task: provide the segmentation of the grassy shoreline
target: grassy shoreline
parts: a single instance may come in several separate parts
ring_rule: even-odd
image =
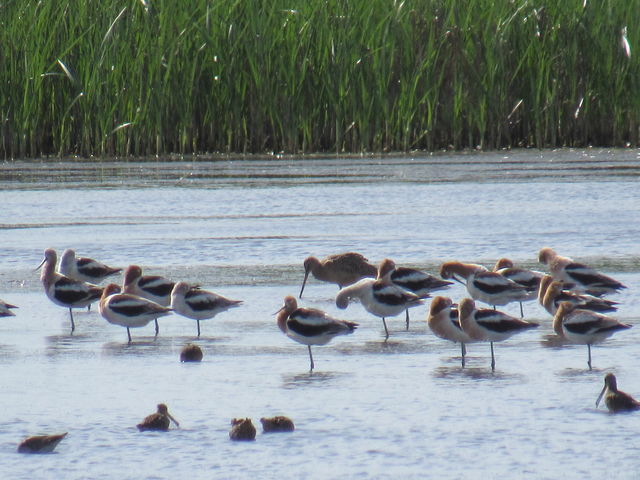
[[[14,0],[0,4],[0,113],[0,156],[6,159],[56,155],[135,156],[201,153],[343,153],[520,147],[637,146],[640,142],[640,71],[634,47],[640,34],[640,1],[553,1],[545,3],[520,0],[514,2],[433,0],[414,1],[370,0],[284,1],[208,0],[50,1]]]

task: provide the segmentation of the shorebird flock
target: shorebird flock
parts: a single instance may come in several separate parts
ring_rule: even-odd
[[[588,353],[587,367],[592,368],[591,346],[603,341],[615,333],[632,327],[608,315],[617,310],[618,303],[604,297],[626,288],[623,284],[589,266],[557,254],[552,248],[544,247],[539,251],[538,261],[547,267],[548,272],[518,268],[507,258],[500,258],[491,270],[479,264],[448,261],[441,264],[438,277],[416,269],[396,265],[393,260],[385,258],[376,266],[359,253],[349,252],[331,255],[321,260],[311,256],[303,260],[304,276],[298,296],[301,300],[309,275],[338,286],[335,302],[337,309],[344,309],[357,300],[366,311],[382,320],[386,340],[390,337],[386,319],[405,313],[407,331],[409,327],[409,310],[431,301],[426,322],[435,336],[461,344],[461,365],[465,366],[466,344],[480,342],[490,343],[491,367],[495,371],[494,343],[504,341],[514,335],[538,327],[538,323],[525,320],[523,303],[537,300],[553,318],[551,324],[556,335],[565,342],[586,345]],[[72,333],[75,329],[73,309],[88,307],[98,301],[100,314],[107,322],[126,328],[128,341],[132,341],[130,329],[143,327],[154,321],[156,337],[159,333],[158,318],[174,314],[197,321],[197,336],[201,335],[201,322],[242,304],[242,300],[233,300],[186,281],[175,282],[162,276],[144,274],[138,265],[130,265],[124,269],[122,284],[110,283],[103,287],[97,284],[123,271],[90,258],[77,257],[73,249],[65,249],[57,266],[57,252],[47,247],[41,265],[41,281],[46,295],[53,303],[69,310]],[[338,319],[318,309],[299,306],[295,297],[289,295],[276,313],[276,324],[285,335],[308,348],[311,372],[315,367],[311,346],[328,344],[334,337],[355,333],[358,323]],[[450,288],[454,281],[465,286],[468,296],[456,303],[450,298],[442,296],[431,297],[432,293]],[[520,319],[496,309],[513,302],[520,303]],[[0,300],[0,316],[14,316],[16,306]]]
[[[303,261],[304,279],[298,296],[301,300],[310,273],[318,280],[335,284],[340,288],[334,299],[337,309],[347,309],[356,299],[368,313],[382,319],[386,341],[390,337],[386,319],[405,313],[407,331],[409,327],[409,310],[431,301],[426,318],[428,327],[437,337],[461,344],[461,367],[465,367],[466,345],[470,343],[489,342],[491,357],[491,370],[495,371],[494,343],[504,341],[514,335],[538,327],[538,323],[525,320],[523,303],[536,300],[552,317],[553,331],[563,342],[586,345],[588,350],[588,369],[592,369],[591,346],[632,327],[608,315],[617,310],[618,303],[605,297],[627,287],[589,266],[560,255],[547,246],[539,250],[538,261],[547,267],[548,273],[516,267],[511,260],[502,257],[491,270],[481,265],[451,261],[444,262],[439,269],[440,278],[413,268],[397,266],[393,260],[386,258],[376,266],[359,253],[349,252],[331,255],[321,260],[311,256]],[[197,336],[201,335],[200,321],[213,318],[218,314],[241,305],[242,301],[229,299],[186,281],[174,282],[161,276],[143,275],[140,266],[130,265],[124,270],[122,284],[110,283],[103,287],[97,284],[123,271],[90,258],[77,257],[73,249],[64,250],[58,266],[56,250],[48,248],[38,269],[42,268],[40,278],[46,295],[53,303],[69,310],[72,334],[75,329],[73,309],[89,307],[99,301],[99,312],[107,322],[126,328],[129,344],[131,340],[130,328],[144,327],[154,320],[156,337],[159,332],[158,318],[174,313],[197,322]],[[328,344],[334,337],[354,333],[360,324],[335,318],[318,309],[299,306],[296,297],[289,295],[284,298],[284,304],[276,313],[276,325],[286,336],[308,348],[311,373],[315,367],[311,346]],[[604,386],[596,401],[596,408],[603,397],[610,412],[640,410],[640,403],[617,388],[616,376],[609,372],[605,377]],[[28,437],[19,446],[18,451],[26,453],[50,453],[63,438],[65,434]],[[159,403],[157,411],[137,426],[139,430],[168,430],[171,422],[180,425],[168,412],[166,405]],[[468,296],[456,302],[445,296],[431,297],[431,293],[449,288],[454,281],[465,286]],[[513,302],[520,303],[520,319],[496,309]],[[0,300],[0,317],[15,316],[16,306]],[[200,361],[202,351],[182,352],[181,361]],[[237,421],[229,434],[233,438],[241,422]]]

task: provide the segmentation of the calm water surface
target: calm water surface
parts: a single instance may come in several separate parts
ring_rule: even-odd
[[[385,257],[435,273],[441,262],[456,259],[490,265],[503,255],[522,265],[537,268],[537,252],[543,245],[596,266],[630,287],[613,298],[621,303],[617,318],[632,325],[640,322],[640,151],[562,150],[354,159],[268,159],[205,161],[86,163],[80,162],[17,162],[0,164],[0,298],[20,306],[15,317],[0,321],[0,360],[3,364],[0,441],[0,478],[150,478],[550,478],[637,478],[639,415],[610,415],[594,405],[606,371],[616,373],[621,389],[640,397],[639,354],[640,326],[619,334],[593,349],[594,371],[587,371],[587,347],[557,344],[546,311],[533,303],[525,304],[525,317],[542,326],[496,345],[497,371],[491,373],[489,345],[469,345],[467,368],[460,368],[459,346],[434,337],[425,325],[427,306],[413,309],[410,330],[404,330],[404,316],[388,320],[392,337],[384,344],[382,324],[357,304],[339,312],[332,301],[338,288],[311,279],[302,303],[361,324],[354,334],[313,350],[317,370],[309,375],[307,348],[289,340],[276,327],[274,314],[285,296],[300,291],[303,258],[356,249],[375,262]],[[125,329],[106,323],[95,310],[75,312],[77,330],[71,336],[67,311],[46,299],[35,269],[46,247],[69,248],[116,266],[140,264],[146,272],[199,283],[204,287],[245,302],[243,306],[202,323],[203,337],[195,340],[196,322],[174,315],[160,320],[160,337],[153,338],[153,325],[131,331],[135,342],[128,346]],[[232,417],[251,417],[258,428],[260,416],[288,415],[297,423],[294,434],[259,434],[253,443],[233,443],[227,437]],[[52,455],[28,456],[15,453],[18,441],[28,434],[70,432]],[[134,426],[160,402],[165,402],[182,427],[167,433],[139,433]],[[179,364],[179,350],[190,340],[199,344],[206,354],[201,365]],[[446,293],[457,301],[465,293],[458,285]],[[504,310],[518,314],[517,304]]]

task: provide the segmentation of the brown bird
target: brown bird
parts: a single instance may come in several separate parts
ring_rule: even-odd
[[[157,412],[147,416],[142,423],[138,424],[137,427],[140,431],[154,430],[155,431],[167,431],[169,428],[171,420],[179,429],[179,423],[169,414],[167,406],[164,404],[157,404]]]
[[[232,427],[229,433],[230,439],[234,441],[251,441],[255,440],[256,430],[250,418],[241,419],[237,419],[233,418],[231,422]]]
[[[369,260],[357,252],[346,252],[329,256],[321,260],[312,256],[307,257],[303,263],[305,271],[304,278],[299,296],[301,298],[309,273],[312,273],[315,278],[322,281],[336,284],[341,288],[352,284],[363,278],[370,277],[376,277],[378,268],[367,261]]]
[[[188,344],[183,347],[180,356],[180,362],[199,362],[203,359],[203,354],[202,350],[199,346],[192,344]]]
[[[636,410],[640,409],[640,403],[628,394],[617,389],[617,383],[615,375],[608,373],[605,377],[604,382],[604,386],[596,401],[596,409],[604,395],[606,405],[609,411],[613,413]]]
[[[263,427],[263,433],[278,432],[289,432],[294,431],[295,427],[293,422],[290,418],[283,416],[274,416],[276,417],[266,418],[264,417],[260,419],[260,421]]]
[[[18,447],[18,453],[51,453],[55,448],[66,436],[68,432],[66,432],[62,434],[32,436],[27,438],[20,443]]]

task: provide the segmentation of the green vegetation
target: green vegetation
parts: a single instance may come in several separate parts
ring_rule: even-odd
[[[428,0],[0,0],[0,158],[20,158],[47,155],[155,155],[206,152],[366,152],[534,146],[638,145],[640,122],[640,70],[635,47],[640,39],[640,0],[480,0],[474,1]],[[631,46],[630,56],[624,46],[625,39]]]

